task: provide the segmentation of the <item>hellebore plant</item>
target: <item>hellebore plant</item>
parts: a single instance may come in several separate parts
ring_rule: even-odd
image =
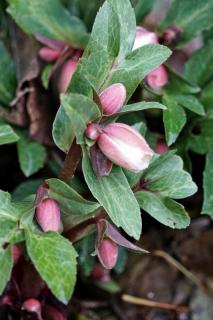
[[[89,281],[110,281],[117,265],[125,257],[119,252],[127,249],[143,254],[149,253],[143,249],[142,216],[148,214],[164,226],[179,229],[189,226],[190,218],[183,205],[178,200],[193,195],[197,188],[190,175],[183,167],[182,154],[187,163],[184,167],[189,167],[188,146],[195,149],[195,141],[198,137],[192,131],[193,125],[187,127],[187,119],[193,119],[202,132],[202,123],[205,112],[197,94],[203,82],[193,79],[192,84],[189,79],[197,64],[197,59],[190,61],[183,76],[163,65],[173,52],[161,43],[173,44],[191,40],[187,33],[169,19],[159,26],[159,35],[136,24],[135,12],[129,0],[106,0],[98,12],[93,25],[88,25],[89,35],[84,22],[77,15],[80,10],[75,12],[75,16],[57,0],[53,6],[48,1],[36,0],[36,11],[34,1],[12,0],[7,10],[19,26],[26,33],[32,34],[43,47],[34,53],[30,66],[37,61],[35,70],[27,70],[25,49],[20,51],[25,55],[17,67],[23,64],[22,77],[17,88],[14,62],[0,42],[0,60],[7,61],[11,71],[5,70],[3,82],[0,73],[0,100],[3,105],[3,120],[0,124],[0,144],[16,142],[20,168],[27,178],[36,173],[30,180],[24,181],[10,194],[0,189],[0,268],[2,275],[0,282],[0,305],[10,304],[24,313],[33,313],[42,319],[66,319],[60,308],[49,295],[53,294],[61,303],[68,304],[75,288],[77,270]],[[7,83],[16,85],[12,90],[4,85],[7,76]],[[52,139],[45,139],[52,125]],[[200,153],[204,154],[204,144],[199,142]],[[208,202],[205,197],[204,211],[209,210]],[[208,155],[207,170],[213,156]],[[9,105],[13,105],[13,111],[8,113]],[[163,120],[165,135],[161,131]],[[26,131],[29,126],[29,137]]]

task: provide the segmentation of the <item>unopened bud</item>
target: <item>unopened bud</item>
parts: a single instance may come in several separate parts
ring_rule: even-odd
[[[56,61],[59,57],[60,55],[60,51],[56,49],[52,49],[47,47],[44,47],[40,49],[38,53],[39,57],[44,60],[48,62],[52,62]]]
[[[96,124],[92,123],[89,123],[87,126],[87,127],[85,131],[86,136],[90,139],[93,140],[97,141],[95,140],[97,140],[99,136],[101,131],[100,130],[100,126]]]
[[[147,83],[150,87],[150,88],[154,89],[158,89],[166,85],[168,81],[168,75],[166,70],[164,66],[162,65],[160,65],[160,66],[148,74],[146,78]]]
[[[97,141],[99,147],[105,156],[109,159],[114,163],[118,165],[131,171],[138,172],[147,168],[150,162],[153,155],[153,152],[145,140],[136,130],[129,126],[125,124],[119,123],[115,123],[105,126],[107,127],[102,128],[102,132],[99,137]]]
[[[110,115],[115,113],[119,111],[122,107],[126,99],[126,90],[125,86],[121,83],[116,83],[108,87],[101,92],[99,96],[100,101],[102,106],[103,112],[106,115]]]
[[[162,143],[158,143],[155,149],[155,152],[159,154],[160,154],[164,153],[168,151],[168,147],[165,143],[161,142]]]
[[[77,68],[78,61],[75,59],[71,59],[67,61],[63,64],[63,65],[61,70],[58,82],[58,88],[59,92],[64,93],[65,93],[68,87],[73,75],[75,72]]]
[[[107,282],[105,281],[110,281],[111,277],[110,278],[110,273],[109,269],[104,268],[100,263],[96,263],[93,268],[92,271],[91,275],[95,280],[100,281]]]
[[[110,239],[108,238],[106,238],[102,240],[98,248],[97,249],[97,254],[100,261],[104,268],[108,269],[112,269],[116,264],[118,255],[118,248],[117,244]]]
[[[178,40],[180,37],[181,33],[181,29],[179,27],[173,26],[165,30],[163,34],[161,39],[163,44],[168,45],[175,44]]]
[[[41,305],[39,301],[36,299],[31,298],[26,300],[25,301],[23,304],[22,308],[27,311],[29,312],[38,313],[39,313],[41,309]]]
[[[158,38],[155,32],[150,32],[144,28],[140,26],[137,26],[136,29],[136,34],[135,41],[133,46],[133,50],[137,49],[143,46],[150,44],[157,44],[158,42]]]
[[[55,231],[56,233],[59,229],[60,225],[60,209],[58,203],[54,200],[49,198],[45,198],[47,199],[42,200],[36,209],[36,216],[39,224],[44,232],[51,231]]]

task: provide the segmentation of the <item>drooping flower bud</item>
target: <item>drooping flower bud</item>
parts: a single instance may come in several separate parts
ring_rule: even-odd
[[[112,269],[115,265],[117,261],[118,253],[118,248],[117,244],[110,239],[108,238],[104,238],[97,249],[97,253],[99,260],[105,269]]]
[[[22,307],[23,309],[29,312],[38,313],[39,313],[41,309],[41,305],[39,301],[36,299],[31,298],[26,300],[25,300]]]
[[[168,147],[165,143],[161,142],[159,143],[158,143],[155,149],[155,152],[159,154],[160,154],[164,153],[168,151]]]
[[[157,35],[153,32],[151,32],[140,26],[137,26],[136,29],[136,35],[134,45],[132,50],[134,50],[146,45],[151,44],[156,44],[158,43],[158,39]]]
[[[64,93],[65,93],[68,87],[72,77],[75,72],[77,68],[78,61],[76,59],[72,58],[64,63],[61,70],[58,82],[58,88],[59,92]]]
[[[101,264],[97,262],[94,266],[92,270],[91,277],[92,275],[92,278],[98,281],[104,281],[102,282],[110,281],[111,277],[110,278],[110,273],[109,269],[104,268]]]
[[[44,60],[48,62],[53,62],[57,60],[59,58],[60,54],[60,50],[50,48],[46,47],[44,47],[40,49],[38,53],[39,57]]]
[[[121,83],[116,83],[112,85],[111,85],[102,91],[99,96],[100,101],[102,106],[103,112],[106,115],[110,115],[115,113],[119,111],[123,105],[126,99],[126,90],[125,86]]]
[[[168,75],[166,70],[164,66],[162,65],[159,66],[159,67],[149,73],[146,78],[147,84],[153,89],[158,89],[166,85],[168,81]]]
[[[59,229],[60,225],[60,209],[58,204],[55,200],[48,198],[46,198],[40,202],[36,209],[36,216],[39,224],[44,232],[51,231],[55,231],[56,233]]]
[[[105,156],[113,162],[118,165],[131,171],[138,172],[147,168],[153,155],[153,152],[145,140],[136,130],[129,126],[125,124],[119,123],[115,123],[105,126],[107,127],[102,128],[102,132],[99,137],[97,141],[99,147]]]
[[[179,27],[175,26],[170,26],[172,27],[167,28],[164,32],[161,38],[161,42],[166,45],[168,45],[175,44],[180,37],[181,35],[181,29]]]
[[[90,139],[93,140],[95,140],[95,142],[98,138],[100,134],[100,126],[96,124],[92,123],[89,123],[87,126],[86,130],[85,131],[86,136]]]

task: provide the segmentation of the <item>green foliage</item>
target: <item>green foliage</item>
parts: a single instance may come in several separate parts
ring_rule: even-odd
[[[114,224],[118,227],[122,227],[126,232],[128,234],[136,239],[139,239],[141,232],[142,225],[141,224],[141,219],[140,210],[136,200],[133,193],[121,168],[114,165],[112,170],[109,176],[105,177],[97,177],[94,172],[91,165],[90,160],[88,156],[86,151],[84,149],[83,162],[83,168],[84,176],[89,188],[93,195],[105,209],[109,215]]]
[[[30,257],[37,270],[50,289],[53,293],[60,301],[64,303],[68,303],[73,291],[76,280],[76,260],[77,254],[71,243],[67,240],[58,234],[49,232],[49,233],[38,234],[27,232],[26,237],[27,250]]]
[[[182,45],[201,33],[203,30],[210,29],[213,25],[212,17],[213,3],[211,0],[206,0],[205,2],[201,0],[189,0],[191,1],[185,0],[174,0],[171,5],[168,11],[165,19],[160,26],[161,30],[166,28],[170,26],[176,26],[180,28],[182,32],[181,37],[181,42],[178,46]]]
[[[206,163],[204,173],[203,182],[204,196],[204,200],[202,209],[202,213],[207,214],[209,214],[212,218],[213,214],[213,170],[212,166],[213,160],[213,151],[211,150],[206,156]]]
[[[15,66],[13,61],[5,47],[1,41],[0,42],[0,71],[1,69],[0,76],[0,102],[5,103],[3,104],[8,105],[12,100],[15,94],[16,86],[16,77]]]
[[[11,273],[13,264],[12,257],[11,249],[9,246],[6,250],[0,249],[0,266],[1,270],[0,285],[0,295],[2,294],[5,287],[10,278]]]
[[[0,145],[11,143],[15,142],[19,140],[19,136],[18,136],[10,125],[4,124],[0,124]]]
[[[81,20],[74,16],[71,16],[68,11],[64,8],[59,0],[51,0],[51,5],[48,0],[40,0],[34,1],[26,0],[9,0],[10,5],[7,11],[9,12],[14,19],[21,27],[26,33],[43,35],[51,38],[63,41],[75,47],[84,47],[86,42],[88,38],[85,27]]]

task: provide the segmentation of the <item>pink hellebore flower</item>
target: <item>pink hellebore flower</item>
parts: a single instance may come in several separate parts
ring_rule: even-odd
[[[153,152],[145,140],[136,130],[129,126],[125,124],[119,123],[115,123],[105,126],[107,127],[102,128],[102,132],[99,136],[97,140],[98,145],[103,154],[114,163],[118,165],[131,171],[138,172],[147,168],[153,155]]]
[[[48,62],[52,62],[56,61],[59,57],[61,52],[59,50],[46,47],[44,47],[40,49],[38,55],[39,53],[39,57],[43,60],[47,61]]]
[[[156,34],[157,33],[151,32],[140,26],[137,26],[136,29],[136,34],[135,41],[133,46],[133,50],[137,49],[143,46],[150,44],[158,44],[158,38]]]
[[[60,224],[60,208],[57,202],[54,200],[50,198],[45,194],[44,193],[45,198],[42,199],[41,194],[42,187],[45,191],[45,186],[44,188],[43,185],[38,188],[36,196],[36,200],[40,200],[36,208],[36,217],[39,224],[44,232],[51,231],[57,232],[59,230]]]
[[[149,86],[153,89],[157,89],[163,87],[168,81],[168,77],[167,72],[164,66],[160,64],[160,66],[148,74],[146,79]],[[150,44],[158,44],[158,38],[156,34],[152,32],[150,32],[144,28],[137,25],[136,30],[136,35],[135,42],[133,47],[133,51],[134,50],[140,47]]]
[[[126,90],[125,86],[121,83],[116,83],[111,85],[105,89],[100,93],[99,97],[102,107],[103,113],[106,115],[110,115],[115,113],[119,111],[123,105],[126,99]]]
[[[38,313],[39,313],[41,309],[41,305],[39,301],[36,299],[31,298],[26,300],[25,300],[22,307],[23,309],[29,312]]]
[[[165,143],[161,142],[159,142],[156,147],[155,150],[156,153],[160,154],[164,153],[168,151],[168,147]]]
[[[164,66],[162,65],[159,66],[159,67],[152,71],[147,75],[146,80],[150,88],[155,89],[161,88],[162,87],[167,84],[168,80],[168,75],[166,70]]]
[[[61,69],[61,70],[58,82],[58,89],[60,93],[65,93],[68,87],[72,77],[76,70],[77,69],[78,59],[77,60],[75,56],[64,63]]]
[[[97,254],[100,261],[103,266],[107,269],[111,269],[116,265],[118,254],[118,248],[117,244],[110,239],[108,238],[104,238],[97,249]]]

